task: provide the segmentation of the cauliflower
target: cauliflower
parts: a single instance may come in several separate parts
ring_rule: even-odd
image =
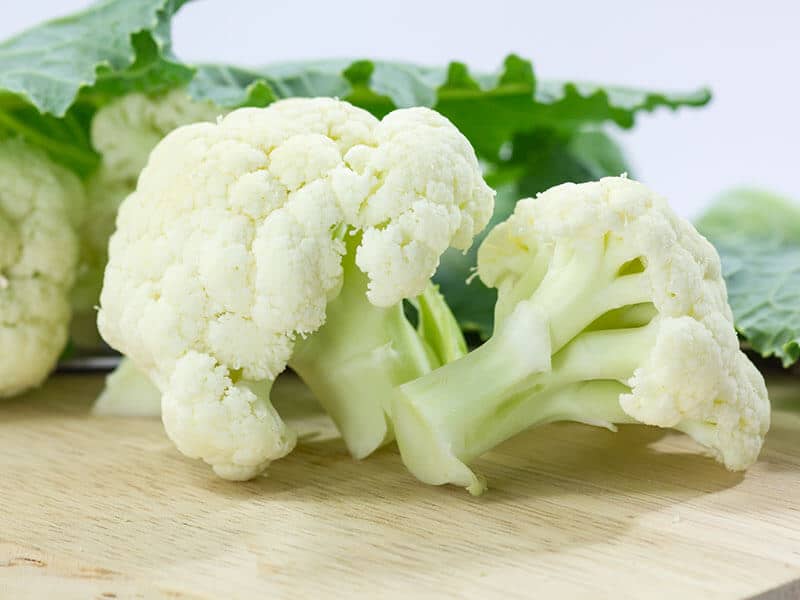
[[[769,424],[769,401],[762,376],[740,350],[716,251],[689,223],[677,217],[663,199],[633,180],[609,177],[592,183],[559,185],[533,199],[520,200],[512,217],[492,230],[478,251],[478,273],[485,284],[497,288],[496,333],[481,349],[400,387],[391,407],[397,438],[405,464],[422,480],[432,484],[456,483],[480,494],[485,484],[465,464],[504,440],[533,425],[559,420],[571,420],[613,428],[615,423],[641,423],[677,429],[693,437],[731,470],[744,469],[756,460]]]
[[[450,246],[466,249],[491,216],[494,194],[485,184],[472,147],[448,120],[431,110],[418,108],[393,111],[381,121],[343,101],[322,98],[283,100],[263,109],[240,108],[215,123],[192,124],[173,131],[155,147],[133,193],[121,204],[101,296],[98,326],[105,341],[128,356],[162,392],[162,418],[168,434],[184,454],[205,460],[221,478],[241,480],[256,476],[272,461],[290,452],[296,440],[269,402],[270,385],[288,363],[302,377],[338,425],[352,454],[363,457],[392,436],[386,412],[395,385],[423,374],[458,353],[456,322],[428,286],[442,253]],[[403,313],[403,300],[417,295],[434,306],[420,310],[424,323],[415,331]]]
[[[3,358],[0,362],[0,397],[10,396],[39,385],[53,369],[66,343],[70,316],[69,293],[75,278],[78,255],[78,244],[76,232],[84,206],[83,188],[77,177],[53,162],[43,153],[28,146],[19,139],[0,140],[0,346],[3,350]]]
[[[98,303],[107,256],[108,241],[114,229],[117,210],[123,199],[135,189],[137,177],[147,162],[148,154],[166,134],[179,126],[201,121],[214,121],[222,111],[212,103],[192,101],[183,90],[178,89],[154,98],[138,93],[126,95],[100,108],[94,116],[91,125],[91,142],[102,158],[101,165],[86,183],[88,202],[86,219],[80,230],[80,263],[71,301],[74,312],[71,333],[72,343],[81,348],[95,348],[101,343],[97,330],[95,308]]]
[[[117,368],[106,377],[105,385],[103,390],[96,400],[92,408],[92,413],[97,416],[144,417],[155,417],[161,415],[161,395],[159,391],[142,372],[138,370],[130,360],[123,358]]]

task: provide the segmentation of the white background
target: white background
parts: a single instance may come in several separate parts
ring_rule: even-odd
[[[791,0],[733,1],[671,0],[659,3],[631,0],[526,2],[507,0],[456,1],[408,0],[397,2],[346,0],[307,1],[205,0],[187,5],[175,21],[175,52],[186,60],[212,60],[254,64],[280,60],[324,57],[393,58],[437,65],[454,58],[482,70],[495,69],[509,51],[533,59],[538,76],[646,86],[659,90],[681,90],[709,84],[716,94],[711,106],[703,110],[686,109],[675,114],[665,110],[641,117],[635,130],[622,136],[637,176],[665,195],[682,214],[694,215],[719,191],[738,184],[763,185],[800,200],[800,3]],[[0,39],[47,18],[66,13],[89,3],[85,0],[3,0]]]

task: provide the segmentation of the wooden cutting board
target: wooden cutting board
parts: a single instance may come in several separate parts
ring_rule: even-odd
[[[476,467],[489,478],[490,490],[475,499],[461,489],[422,486],[404,471],[396,450],[389,446],[361,463],[350,459],[332,427],[296,378],[281,378],[274,392],[278,408],[303,436],[294,454],[274,464],[267,477],[241,484],[217,480],[203,464],[183,458],[169,443],[157,419],[92,417],[87,412],[103,381],[98,375],[59,375],[34,394],[8,401],[0,409],[0,598],[413,598],[450,596],[464,598],[741,598],[765,591],[800,576],[800,380],[772,381],[773,423],[761,460],[745,475],[728,472],[701,454],[687,437],[650,428],[628,426],[615,433],[576,424],[555,424],[518,436],[484,458]]]

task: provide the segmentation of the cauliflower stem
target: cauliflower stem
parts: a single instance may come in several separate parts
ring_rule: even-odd
[[[393,418],[404,462],[420,480],[433,484],[452,483],[466,487],[476,495],[485,489],[484,481],[464,465],[505,440],[533,426],[566,420],[613,428],[615,424],[637,422],[622,410],[618,398],[631,390],[620,382],[628,380],[654,342],[655,327],[648,325],[621,329],[586,332],[554,354],[550,366],[549,340],[535,304],[527,301],[519,307],[504,324],[502,330],[485,344],[465,357],[401,387],[402,394],[393,405]]]
[[[338,296],[327,305],[327,322],[312,335],[297,341],[289,365],[309,387],[337,425],[352,456],[359,459],[366,457],[377,448],[393,439],[391,423],[387,413],[397,385],[421,376],[449,361],[466,354],[466,344],[455,319],[436,288],[431,283],[415,302],[419,318],[419,327],[415,329],[407,318],[401,302],[387,308],[374,306],[367,298],[368,279],[355,265],[355,250],[361,236],[350,236],[343,262],[343,286]]]

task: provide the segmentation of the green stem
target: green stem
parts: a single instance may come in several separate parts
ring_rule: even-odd
[[[450,363],[468,354],[468,347],[457,321],[436,285],[431,282],[426,287],[423,293],[412,301],[418,313],[418,322],[417,332],[425,340],[432,351],[438,367]]]
[[[393,398],[392,416],[399,448],[405,464],[418,479],[431,484],[456,483],[478,494],[484,485],[460,459],[470,454],[470,432],[484,423],[491,422],[498,405],[518,391],[533,374],[547,371],[550,367],[550,352],[547,324],[529,303],[521,303],[486,343],[462,358],[437,369],[426,375],[400,386],[399,393]]]
[[[619,401],[619,395],[631,392],[629,388],[620,382],[612,380],[591,380],[571,384],[540,395],[537,400],[542,417],[534,424],[538,425],[559,421],[572,421],[614,430],[617,424],[634,423],[638,422],[622,410]]]
[[[394,437],[387,413],[396,386],[426,373],[437,366],[431,350],[406,318],[401,303],[389,308],[377,308],[366,299],[367,279],[354,264],[355,250],[350,250],[344,258],[345,275],[343,287],[339,295],[328,304],[326,324],[305,340],[298,341],[289,365],[305,382],[337,425],[351,454],[357,458],[363,458]]]
[[[472,493],[480,493],[484,485],[467,466],[468,462],[521,431],[539,424],[565,419],[609,426],[613,423],[630,421],[619,406],[618,395],[628,390],[623,383],[628,380],[655,339],[657,324],[630,329],[586,332],[555,354],[550,365],[549,338],[535,303],[521,303],[494,337],[483,346],[466,357],[401,386],[393,406],[393,415],[398,442],[405,464],[419,479],[432,484],[453,483],[467,487]]]
[[[508,397],[498,401],[489,417],[472,423],[468,430],[448,433],[466,439],[466,448],[459,457],[464,462],[469,462],[512,436],[534,426],[559,420],[577,421],[610,428],[616,423],[631,421],[619,406],[618,395],[629,391],[625,385],[655,340],[657,328],[654,324],[632,329],[590,332],[581,335],[554,356],[551,371],[532,375]],[[583,395],[572,401],[569,394],[579,390],[590,382],[605,382],[618,390],[613,403],[603,401],[597,405],[586,401],[587,396]]]
[[[620,270],[627,261],[633,259],[625,245],[616,241],[599,239],[578,248],[571,245],[556,244],[551,254],[539,252],[528,271],[513,284],[500,287],[497,316],[500,323],[512,307],[525,300],[530,300],[548,320],[552,352],[556,352],[595,321],[608,312],[622,307],[651,302],[651,291],[649,281],[645,273],[635,273],[620,275]],[[548,257],[546,271],[542,263]]]

